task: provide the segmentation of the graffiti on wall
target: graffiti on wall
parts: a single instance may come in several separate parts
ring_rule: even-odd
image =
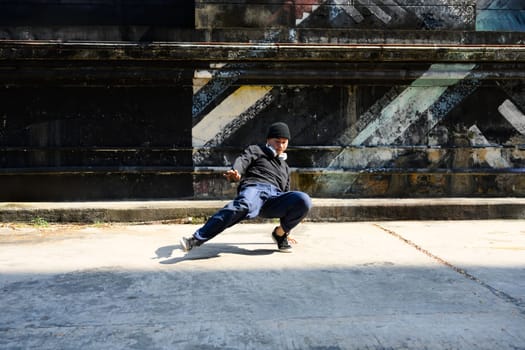
[[[220,1],[198,0],[196,4],[196,24],[198,28],[243,27],[270,27],[274,26],[316,28],[352,28],[361,29],[365,28],[430,29],[457,29],[464,30],[473,29],[475,25],[475,18],[476,0],[437,0],[430,2],[416,2],[409,0],[313,0],[291,1],[270,1],[239,3],[228,1]]]
[[[32,173],[31,186],[5,171],[12,184],[3,186],[5,199],[22,193],[31,194],[30,200],[54,199],[64,186],[60,172],[66,173],[69,183],[59,199],[185,197],[231,197],[236,188],[220,178],[221,169],[228,167],[246,144],[263,142],[267,124],[283,119],[291,126],[292,134],[289,162],[294,169],[293,184],[315,196],[346,197],[460,195],[525,195],[525,90],[523,62],[442,64],[408,63],[404,66],[380,62],[367,63],[374,79],[359,78],[358,62],[337,62],[327,70],[326,63],[304,62],[255,63],[242,59],[231,63],[200,61],[172,67],[163,62],[144,62],[145,66],[124,65],[117,56],[107,70],[88,62],[71,64],[69,71],[56,62],[55,72],[14,61],[5,63],[0,120],[0,165],[25,175],[34,168],[51,170],[49,174]],[[382,41],[388,32],[407,33],[406,44],[423,32],[466,33],[473,31],[525,31],[524,2],[520,0],[263,0],[259,1],[199,0],[195,2],[196,29],[231,28],[223,34],[232,41],[278,41],[279,33],[290,32],[285,41],[328,42],[320,37],[331,28],[347,28],[363,34],[361,40]],[[131,10],[145,5],[123,0],[113,4],[133,3],[125,23],[146,25],[140,28],[119,26],[119,40],[153,37],[165,21],[175,21],[166,10],[165,17],[158,17],[159,5],[177,6],[181,20],[175,26],[192,27],[192,3],[169,0],[147,4],[152,10],[144,23],[136,23],[136,13],[142,21],[144,12]],[[7,27],[0,32],[0,38],[26,38],[26,31],[17,31],[16,26],[31,23],[29,13],[37,13],[41,7],[26,6],[22,22],[6,13],[0,18]],[[67,0],[71,7],[57,7],[58,24],[94,25],[103,23],[77,23],[76,17],[60,16],[65,13],[79,13],[101,6]],[[45,18],[33,32],[49,32]],[[196,30],[194,34],[213,37],[213,30]],[[121,15],[110,11],[106,14],[110,24]],[[518,36],[500,34],[505,43]],[[330,31],[331,38],[351,31]],[[46,175],[54,186],[42,185]],[[89,28],[77,28],[82,37]],[[241,31],[248,27],[265,30]],[[46,193],[30,190],[46,188]],[[114,100],[127,102],[116,106]]]
[[[478,0],[477,6],[476,23],[476,30],[481,31],[517,31],[521,32],[525,31],[525,2],[518,0]]]
[[[234,156],[220,147],[231,146],[236,151],[249,142],[263,142],[264,125],[275,120],[285,120],[294,127],[292,147],[308,147],[311,153],[306,159],[298,149],[295,153],[298,159],[290,159],[291,166],[305,169],[321,169],[311,190],[320,195],[356,195],[359,190],[352,186],[366,173],[377,171],[427,172],[520,171],[525,167],[525,153],[522,147],[525,143],[525,86],[522,81],[490,79],[490,68],[474,64],[433,64],[419,77],[408,84],[387,86],[352,85],[344,86],[243,85],[235,83],[243,76],[237,72],[231,77],[229,86],[219,72],[212,73],[196,72],[196,83],[204,84],[194,91],[193,129],[194,165],[198,167],[229,166]],[[333,173],[339,171],[347,172],[345,176]]]
[[[479,188],[479,179],[470,178],[470,173],[521,172],[525,163],[525,117],[524,82],[519,79],[497,79],[489,73],[500,68],[473,64],[431,64],[412,80],[375,85],[370,82],[330,85],[312,81],[304,85],[287,84],[243,85],[243,75],[250,70],[249,64],[235,66],[218,64],[205,70],[195,72],[193,107],[194,166],[228,166],[234,155],[228,153],[227,146],[241,147],[251,141],[245,134],[255,136],[263,132],[264,121],[285,120],[294,126],[295,133],[292,145],[298,147],[289,162],[299,169],[322,169],[307,183],[296,180],[318,195],[341,196],[364,196],[385,195],[393,187],[392,180],[374,182],[369,175],[399,172],[405,174],[435,173],[448,174],[447,181],[437,176],[435,191],[445,196],[476,192],[525,193],[524,185],[511,179],[498,180],[500,188]],[[517,0],[440,0],[416,3],[406,0],[322,0],[249,2],[236,5],[229,1],[214,1],[196,0],[196,26],[202,28],[250,27],[454,30],[496,30],[525,31],[524,2]],[[197,178],[195,192],[199,197],[199,187],[202,183]],[[301,147],[309,147],[310,155],[304,155]],[[469,181],[478,182],[465,191]],[[316,38],[303,38],[309,42],[315,42]],[[454,173],[466,174],[462,179]],[[394,191],[389,194],[405,195]]]
[[[331,24],[338,27],[396,27],[400,28],[405,27],[432,29],[447,28],[470,28],[473,22],[474,14],[474,7],[472,2],[465,1],[461,2],[453,2],[445,0],[438,1],[426,6],[414,6],[413,2],[402,0],[358,0],[354,1],[346,0],[335,0],[331,1],[317,1],[317,4],[304,10],[300,6],[296,6],[296,25],[301,26],[313,27],[318,26],[320,22],[327,21]]]
[[[315,0],[289,1],[270,1],[236,4],[230,1],[196,0],[196,28],[248,27],[261,27],[334,28],[379,29],[467,30],[490,31],[525,31],[525,2],[518,0],[437,0],[429,2],[404,0]]]

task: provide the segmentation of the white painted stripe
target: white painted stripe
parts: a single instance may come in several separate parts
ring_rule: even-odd
[[[374,3],[370,0],[356,0],[371,11],[370,12],[380,19],[383,23],[388,24],[391,20],[392,19],[390,15],[389,15],[381,9],[378,5]]]
[[[195,70],[194,73],[194,78],[203,79],[209,79],[213,78],[213,73],[209,70]]]
[[[520,134],[525,135],[525,114],[523,114],[513,102],[507,99],[498,107],[498,110],[505,118]]]
[[[478,125],[472,125],[468,130],[468,135],[469,141],[472,146],[490,146],[490,142],[486,138],[481,131],[477,126]]]
[[[383,0],[383,4],[398,15],[398,16],[403,17],[407,15],[407,11],[404,9],[393,0]]]
[[[351,5],[349,0],[335,0],[334,3],[340,8],[348,14],[354,21],[358,23],[363,22],[364,18],[360,12],[353,6]]]
[[[472,146],[490,146],[483,151],[485,152],[479,153],[473,153],[473,162],[478,163],[486,162],[490,167],[495,168],[509,168],[510,165],[505,158],[501,155],[501,148],[497,148],[491,147],[490,143],[482,133],[480,129],[475,125],[474,125],[469,128],[470,142]],[[481,160],[478,155],[482,155],[483,157]]]
[[[351,142],[352,145],[360,145],[366,142],[369,145],[374,145],[385,144],[393,142],[407,130],[420,116],[425,111],[435,103],[448,87],[455,84],[468,75],[475,65],[471,64],[435,64],[417,80],[416,80],[387,106],[381,111],[380,115],[363,129]]]
[[[303,13],[301,18],[296,19],[296,25],[299,25],[301,23],[310,16],[311,13],[307,12],[305,12]]]
[[[225,67],[227,63],[210,63],[210,70],[204,70],[202,69],[194,70],[193,83],[193,95],[197,94],[201,89],[203,87],[212,79],[217,75],[216,71]]]
[[[195,70],[194,72],[194,76],[192,81],[193,83],[193,95],[197,94],[213,77],[212,73],[208,70]]]
[[[298,25],[308,18],[311,14],[317,10],[320,6],[319,4],[316,4],[311,6],[311,10],[309,11],[303,12],[300,18],[296,18],[296,25]],[[318,3],[321,3],[323,1],[318,1]],[[304,5],[309,5],[307,4],[306,4]]]
[[[272,86],[241,86],[208,114],[195,125],[192,130],[192,143],[193,147],[199,147],[204,146],[210,140],[223,131],[223,128],[261,99],[272,90]]]

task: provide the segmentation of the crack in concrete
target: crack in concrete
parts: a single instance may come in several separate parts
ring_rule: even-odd
[[[402,235],[379,224],[374,223],[373,226],[378,228],[394,237],[395,237],[412,247],[439,263],[451,269],[466,278],[475,282],[481,286],[489,290],[493,294],[500,299],[515,306],[519,309],[520,314],[525,315],[525,301],[519,298],[516,298],[490,285],[490,284],[471,274],[464,269],[453,264],[425,249],[416,243],[402,236]]]

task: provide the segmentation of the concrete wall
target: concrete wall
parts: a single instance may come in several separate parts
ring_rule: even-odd
[[[196,0],[196,28],[262,27],[342,28],[365,29],[464,30],[497,31],[523,31],[525,16],[525,4],[519,0],[341,0],[311,0],[289,1],[277,0],[255,1],[207,0]]]
[[[371,196],[468,196],[487,195],[520,196],[525,194],[523,178],[525,121],[524,84],[521,65],[508,66],[465,61],[457,64],[443,63],[376,64],[353,66],[349,64],[302,72],[292,77],[282,72],[281,84],[268,84],[257,86],[232,86],[241,79],[235,72],[228,78],[218,69],[205,84],[205,88],[194,92],[193,127],[193,147],[228,145],[240,127],[238,121],[248,119],[249,128],[259,120],[286,120],[295,126],[293,145],[300,147],[291,154],[296,166],[303,170],[317,168],[321,171],[297,174],[296,179],[301,188],[320,196],[366,197]],[[279,41],[283,32],[277,28],[287,28],[289,41],[330,43],[377,42],[411,44],[438,44],[443,41],[455,44],[469,44],[468,39],[455,40],[452,32],[470,32],[495,31],[498,35],[481,43],[523,44],[522,39],[511,40],[508,31],[525,32],[525,3],[516,1],[434,0],[427,1],[381,0],[323,0],[237,2],[214,0],[196,0],[196,27],[209,31],[231,27],[266,28],[265,41]],[[351,29],[361,33],[361,37],[348,39],[335,29]],[[220,164],[220,159],[209,160],[197,153],[195,164]],[[447,32],[439,39],[425,39],[423,31]],[[202,113],[201,101],[213,101],[215,108]],[[210,120],[221,120],[222,124],[209,128]],[[250,92],[259,96],[257,101],[245,98]],[[226,116],[233,106],[244,109]],[[306,34],[310,28],[318,30],[310,35]],[[224,71],[231,72],[231,66],[225,66]]]
[[[143,3],[122,1],[59,2],[33,1],[31,6],[0,3],[0,200],[62,200],[172,198],[230,198],[236,189],[219,176],[246,144],[264,141],[265,126],[274,121],[285,120],[293,130],[288,162],[294,168],[293,185],[316,196],[353,197],[521,196],[525,195],[525,59],[513,51],[525,42],[525,3],[500,0],[442,0],[410,1],[395,0],[271,1],[156,1]],[[161,42],[242,42],[245,46],[223,50],[212,46],[194,49],[153,44]],[[385,43],[417,47],[410,55],[397,52]],[[464,53],[470,45],[490,45],[472,54]],[[355,43],[372,45],[354,56]],[[340,51],[326,51],[322,44],[342,45]],[[288,51],[271,43],[294,44]]]
[[[200,28],[281,26],[289,28],[298,27],[321,28],[346,28],[361,29],[365,28],[384,29],[421,29],[470,30],[475,28],[476,20],[476,0],[425,0],[421,1],[403,0],[313,0],[287,1],[277,0],[255,1],[207,0],[196,0],[196,26]]]
[[[524,195],[525,189],[523,180],[525,120],[524,87],[522,81],[495,77],[491,72],[503,68],[497,65],[464,63],[457,64],[437,63],[420,65],[412,64],[409,69],[403,65],[386,64],[381,67],[343,65],[316,71],[315,77],[293,77],[281,72],[289,83],[277,85],[250,85],[228,86],[231,91],[225,92],[225,81],[210,79],[204,87],[194,93],[193,130],[194,164],[200,166],[228,165],[230,158],[217,151],[218,147],[230,146],[236,147],[249,142],[255,130],[263,133],[264,124],[277,120],[284,120],[292,126],[291,164],[309,173],[296,174],[296,179],[302,188],[321,196],[465,196],[478,195]],[[374,79],[374,74],[382,74],[389,69],[395,72],[389,80]],[[214,105],[207,109],[194,107],[204,100]],[[343,71],[359,72],[363,75],[344,77]],[[414,77],[400,76],[407,73]]]

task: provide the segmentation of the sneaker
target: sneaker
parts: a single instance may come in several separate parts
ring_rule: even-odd
[[[193,237],[185,238],[187,237],[183,237],[180,239],[180,243],[182,247],[183,251],[187,252],[196,247],[200,246],[203,242],[204,241],[201,241],[192,236]]]
[[[283,236],[279,236],[275,233],[276,229],[272,232],[272,237],[273,239],[277,244],[279,251],[284,252],[291,252],[292,248],[292,247],[289,243],[287,238],[288,234],[284,234]]]

